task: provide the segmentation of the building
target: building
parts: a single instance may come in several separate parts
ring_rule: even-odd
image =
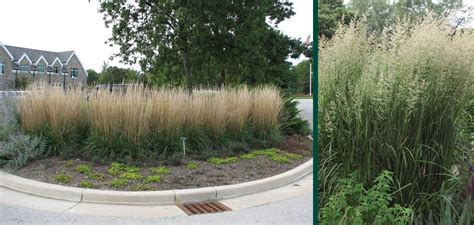
[[[77,55],[74,51],[55,52],[5,45],[0,41],[0,90],[4,90],[11,89],[16,79],[26,79],[30,82],[35,81],[41,81],[53,84],[65,85],[65,87],[77,86],[81,87],[87,84],[87,73]]]

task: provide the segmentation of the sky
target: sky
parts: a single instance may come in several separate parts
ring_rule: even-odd
[[[0,33],[0,41],[7,45],[36,49],[52,51],[64,51],[75,50],[85,69],[93,69],[99,72],[104,61],[109,61],[109,58],[113,53],[118,52],[118,47],[110,47],[104,43],[111,35],[111,30],[106,28],[102,19],[102,15],[97,12],[100,3],[96,0],[77,0],[0,0],[0,19],[2,26]],[[313,31],[313,26],[312,11],[313,7],[312,0],[291,0],[294,4],[294,11],[297,13],[290,19],[281,23],[278,27],[284,34],[294,38],[300,38],[303,42]],[[109,66],[131,67],[126,65],[120,64],[118,58],[113,61],[109,62]],[[294,63],[300,61],[302,57],[298,60],[292,60]],[[138,69],[138,65],[132,68]]]

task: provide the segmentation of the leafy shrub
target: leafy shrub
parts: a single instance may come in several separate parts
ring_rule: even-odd
[[[78,173],[85,174],[89,174],[93,171],[91,171],[91,167],[88,165],[80,165],[76,166],[75,171]]]
[[[45,154],[46,150],[46,146],[41,138],[26,136],[28,135],[17,134],[15,135],[11,135],[8,141],[5,145],[3,149],[0,149],[0,166],[4,166],[7,170],[16,170],[26,165],[28,161],[40,158]]]
[[[186,168],[190,170],[192,170],[198,168],[198,164],[194,162],[188,162],[190,163],[186,164]]]
[[[147,183],[156,183],[160,182],[162,178],[160,177],[162,176],[147,176],[149,177],[145,178],[144,182]]]
[[[294,100],[294,98],[289,94],[282,94],[283,105],[283,109],[280,118],[281,116],[282,131],[283,129],[284,134],[289,135],[298,134],[307,135],[310,133],[309,126],[308,122],[300,117],[300,111],[297,107],[298,102]]]
[[[384,170],[375,180],[374,184],[368,191],[364,188],[362,183],[357,182],[354,173],[348,179],[341,179],[339,187],[334,195],[330,197],[327,203],[321,210],[321,224],[407,224],[411,221],[412,210],[408,208],[404,208],[397,204],[394,206],[390,206],[392,201],[391,192],[391,188],[393,181],[392,173]]]
[[[240,155],[240,158],[245,159],[249,160],[247,159],[253,159],[257,156],[255,154],[251,153],[246,153],[248,154],[244,154]]]
[[[161,166],[163,167],[155,167],[150,169],[152,173],[157,174],[167,174],[171,173],[171,170],[169,168],[165,167]]]
[[[238,161],[238,159],[237,157],[233,157],[221,158],[211,157],[213,158],[209,158],[207,161],[210,163],[218,165],[224,164],[228,164],[233,163]]]
[[[113,179],[110,183],[111,186],[115,188],[118,188],[126,186],[128,184],[128,180],[123,178],[117,178]]]
[[[129,180],[136,180],[143,179],[143,176],[137,173],[131,173],[128,172],[121,174],[120,177],[121,178]]]
[[[66,174],[63,172],[62,172],[58,174],[55,179],[57,180],[55,181],[59,181],[58,182],[66,184],[70,182],[72,177],[70,175]]]
[[[84,188],[90,188],[94,185],[90,182],[86,181],[81,181],[79,185],[79,187]]]

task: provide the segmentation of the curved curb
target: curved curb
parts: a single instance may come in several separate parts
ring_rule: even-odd
[[[258,180],[238,184],[203,188],[159,191],[146,191],[140,192],[118,191],[99,190],[70,187],[31,180],[13,175],[0,170],[0,186],[17,191],[44,197],[75,202],[111,204],[144,205],[167,205],[188,202],[193,202],[219,200],[237,197],[261,192],[280,187],[298,180],[303,177],[313,172],[313,159],[310,160],[291,170],[274,176]]]

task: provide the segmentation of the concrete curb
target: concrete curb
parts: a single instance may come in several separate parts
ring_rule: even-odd
[[[191,189],[156,191],[132,192],[99,190],[70,187],[31,180],[13,175],[0,170],[0,186],[17,191],[44,197],[75,202],[111,204],[144,205],[167,205],[186,202],[196,202],[226,199],[265,191],[283,186],[298,180],[303,177],[311,173],[313,168],[313,158],[303,164],[289,171],[264,179],[232,185]]]

